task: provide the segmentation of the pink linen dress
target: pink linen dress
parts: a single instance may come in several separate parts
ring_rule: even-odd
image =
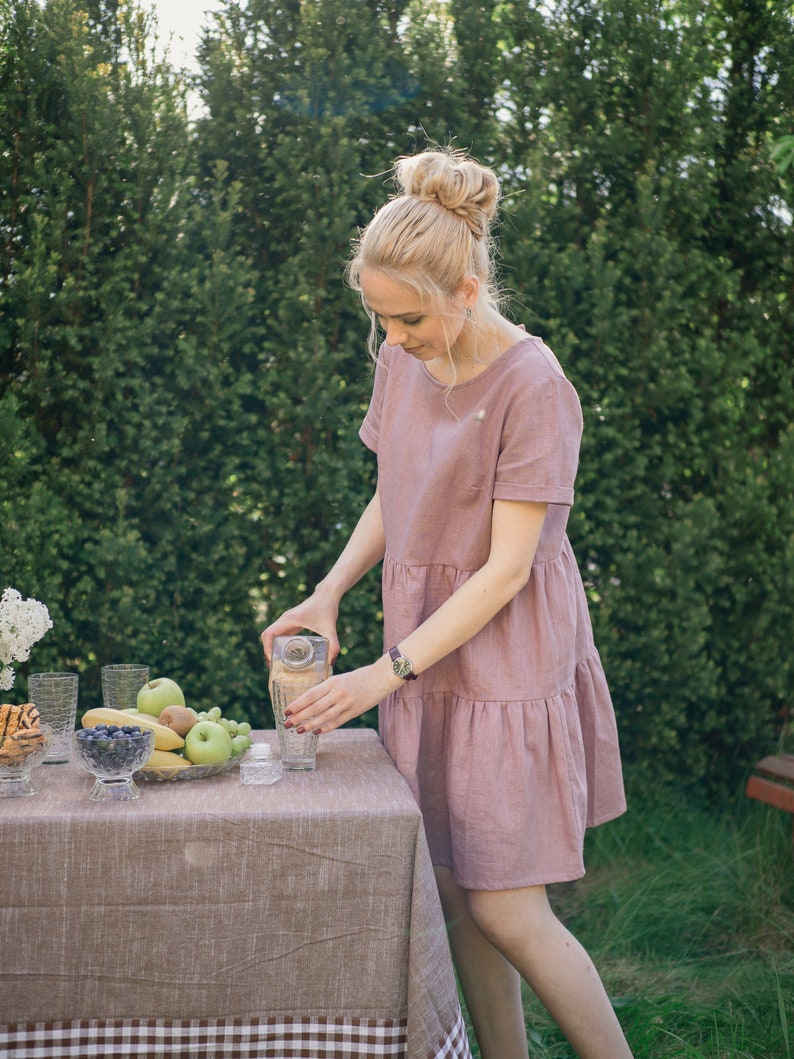
[[[566,532],[583,427],[579,399],[548,346],[528,335],[469,381],[447,388],[400,347],[381,346],[370,407],[359,432],[364,443],[377,453],[379,487],[386,546],[383,567],[384,647],[388,650],[415,629],[485,562],[489,555],[492,502],[497,499],[544,502],[549,505],[529,582],[476,636],[379,704],[380,736],[422,810],[433,863],[451,868],[457,884],[468,889],[496,890],[569,880],[582,876],[584,829],[620,815],[625,805],[617,732],[610,695],[593,636],[582,580]]]

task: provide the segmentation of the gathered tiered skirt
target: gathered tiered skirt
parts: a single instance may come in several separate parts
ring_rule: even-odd
[[[583,589],[567,539],[560,557],[532,568],[531,589],[502,612],[480,635],[380,704],[380,737],[421,807],[433,863],[451,868],[457,884],[467,889],[496,890],[571,880],[583,876],[584,830],[620,815],[625,807],[618,739],[610,694],[592,633]],[[445,598],[453,587],[439,569],[400,566],[387,558],[384,569],[384,612],[404,628],[416,627],[423,615],[411,612],[420,598],[427,613],[441,603],[429,588],[436,581]],[[398,642],[401,634],[387,618],[386,642]]]

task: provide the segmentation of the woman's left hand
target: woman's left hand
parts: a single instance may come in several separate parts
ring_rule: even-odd
[[[335,675],[308,690],[287,707],[285,727],[295,729],[300,733],[310,731],[321,734],[331,731],[374,707],[391,692],[395,690],[394,675],[380,662],[373,665],[363,667],[348,673]]]

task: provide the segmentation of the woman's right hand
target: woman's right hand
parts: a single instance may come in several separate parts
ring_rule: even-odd
[[[338,613],[338,602],[326,599],[316,592],[312,596],[285,612],[261,633],[261,639],[268,666],[272,664],[272,648],[274,636],[295,635],[307,630],[326,638],[329,643],[329,660],[332,665],[339,652],[340,647],[336,629]]]

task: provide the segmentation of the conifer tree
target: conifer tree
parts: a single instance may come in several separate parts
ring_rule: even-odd
[[[228,444],[239,428],[240,381],[230,378],[232,357],[247,338],[245,314],[251,299],[245,261],[228,245],[226,217],[234,212],[234,189],[223,189],[199,209],[190,190],[188,136],[181,87],[170,68],[152,54],[151,28],[141,11],[100,9],[89,13],[64,0],[42,5],[3,5],[0,69],[4,114],[0,193],[3,228],[0,406],[3,457],[0,461],[0,579],[47,602],[54,620],[53,634],[37,649],[36,667],[67,665],[80,671],[83,706],[96,701],[101,664],[137,660],[182,679],[194,702],[214,700],[218,677],[245,700],[254,692],[255,659],[262,666],[248,592],[250,581],[232,500],[234,491]]]
[[[598,1],[559,3],[548,22],[526,12],[530,5],[506,4],[504,24],[511,43],[504,72],[511,104],[504,140],[518,189],[505,233],[515,285],[526,299],[528,319],[554,346],[584,399],[585,427],[577,502],[570,528],[587,583],[596,630],[616,699],[628,758],[695,777],[725,778],[725,766],[746,763],[772,731],[791,678],[791,663],[770,626],[791,630],[790,595],[792,490],[790,429],[778,410],[791,387],[791,229],[779,207],[778,179],[764,157],[790,103],[791,15],[775,5],[717,5]]]

